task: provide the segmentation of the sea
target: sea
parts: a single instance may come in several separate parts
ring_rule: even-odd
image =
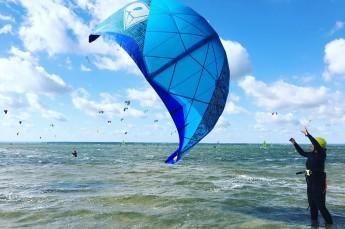
[[[178,164],[173,166],[164,164],[164,159],[177,148],[175,144],[107,143],[42,143],[36,144],[0,143],[0,228],[119,228],[203,228],[268,229],[311,228],[306,192],[305,176],[295,174],[305,169],[305,159],[297,154],[291,145],[271,145],[265,148],[252,144],[199,144]],[[328,147],[326,167],[328,178],[327,206],[333,216],[335,223],[334,228],[345,228],[345,145],[333,145]],[[324,228],[324,220],[319,216],[320,228]],[[71,154],[74,149],[78,151],[77,159]]]

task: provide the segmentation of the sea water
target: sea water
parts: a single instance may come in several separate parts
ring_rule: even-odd
[[[137,144],[61,143],[57,144],[43,143],[41,144],[0,144],[0,228],[237,228],[310,228],[305,179],[303,175],[297,176],[296,172],[304,170],[305,159],[298,155],[290,145],[274,145],[264,150],[258,145],[203,144],[198,146],[177,165],[171,166],[164,164],[165,157],[175,150],[175,144]],[[326,165],[328,180],[327,205],[334,218],[337,228],[345,228],[345,146],[329,146]],[[78,152],[78,157],[74,158],[71,154],[75,148]],[[319,221],[323,226],[323,220],[321,216]]]

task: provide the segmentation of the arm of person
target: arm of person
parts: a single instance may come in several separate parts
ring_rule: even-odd
[[[324,150],[316,140],[308,131],[307,129],[306,129],[301,132],[304,134],[305,134],[305,136],[309,138],[310,141],[314,147],[316,151],[320,153],[324,153]]]
[[[294,146],[296,150],[300,155],[304,157],[308,157],[308,153],[303,150],[300,146],[295,140],[296,139],[291,138],[290,141]]]

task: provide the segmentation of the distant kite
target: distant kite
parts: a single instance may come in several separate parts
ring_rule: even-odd
[[[112,15],[98,26],[89,37],[89,43],[93,42],[101,36],[118,43],[131,57],[135,62],[148,82],[161,98],[169,112],[179,133],[179,147],[166,161],[166,163],[173,164],[177,162],[199,142],[213,129],[224,110],[229,91],[230,72],[226,53],[218,35],[205,19],[193,10],[173,0],[139,0],[131,3]]]
[[[8,110],[4,110],[4,113],[7,114],[8,112]]]

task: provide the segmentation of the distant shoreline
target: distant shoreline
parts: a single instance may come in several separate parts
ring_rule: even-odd
[[[122,142],[71,142],[67,141],[55,142],[1,142],[0,140],[0,144],[50,144],[52,145],[57,144],[55,145],[65,144],[69,145],[76,144],[88,144],[92,145],[96,144],[109,145],[119,145],[124,143]],[[199,145],[262,145],[262,143],[199,143]],[[158,144],[158,145],[162,144],[169,145],[178,145],[178,143],[164,142],[125,142],[125,144],[142,144],[153,145]],[[345,143],[336,143],[334,144],[327,144],[330,146],[345,146]],[[268,145],[290,145],[290,143],[271,143]],[[307,143],[303,144],[301,145],[310,145]]]

